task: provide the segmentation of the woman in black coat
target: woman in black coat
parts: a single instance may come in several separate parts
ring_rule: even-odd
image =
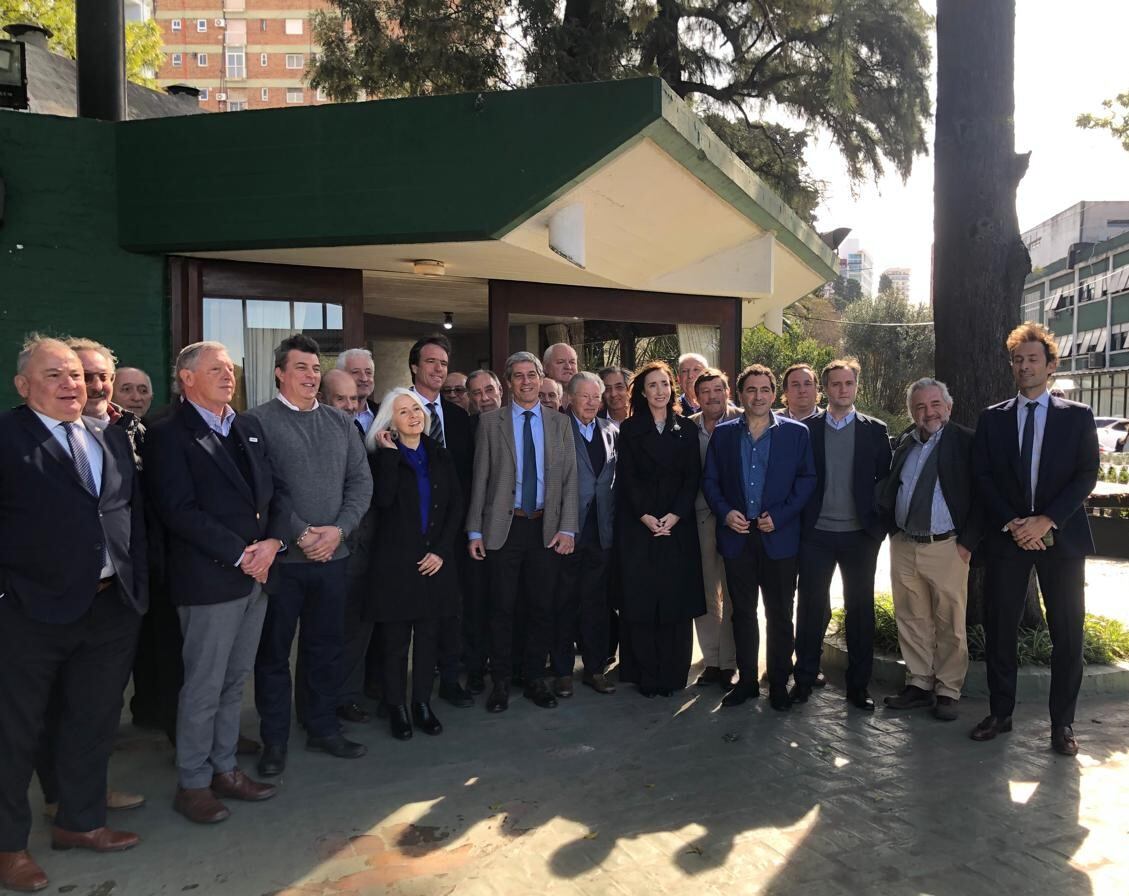
[[[365,617],[377,623],[383,649],[384,700],[388,708],[391,733],[400,740],[412,737],[412,722],[427,734],[438,735],[443,729],[430,707],[441,620],[458,614],[460,596],[454,551],[463,523],[463,503],[453,462],[445,447],[423,434],[429,429],[429,415],[418,396],[407,389],[394,389],[385,396],[367,440],[374,486],[372,505],[371,591]],[[407,694],[408,651],[414,635],[411,715],[409,718]]]
[[[631,389],[632,415],[620,426],[620,454],[617,469],[620,504],[617,521],[622,592],[621,622],[624,630],[621,657],[628,674],[644,696],[667,695],[685,686],[692,658],[692,619],[705,613],[700,551],[693,509],[701,475],[697,430],[692,422],[674,412],[673,373],[663,361],[648,363],[636,373]]]

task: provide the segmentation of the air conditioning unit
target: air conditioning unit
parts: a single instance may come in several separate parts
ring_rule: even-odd
[[[214,23],[215,27],[222,28],[226,27],[226,20],[223,18],[215,18]]]
[[[220,92],[216,94],[216,100],[220,102],[225,102],[227,99],[227,94],[224,92]]]
[[[1102,369],[1105,365],[1105,352],[1098,351],[1088,353],[1087,358],[1087,363],[1088,369]]]

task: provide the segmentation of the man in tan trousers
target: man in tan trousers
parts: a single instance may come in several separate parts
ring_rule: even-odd
[[[700,490],[694,506],[702,558],[702,567],[707,613],[694,619],[697,638],[706,666],[696,682],[697,686],[718,685],[727,692],[731,687],[736,665],[736,655],[732,623],[732,607],[728,592],[722,559],[717,550],[715,518]],[[701,460],[704,465],[708,443],[716,424],[741,416],[741,411],[729,403],[730,391],[726,374],[714,368],[705,368],[692,385],[699,411],[688,418],[698,426]]]
[[[972,432],[950,421],[952,399],[944,382],[924,377],[907,388],[907,407],[915,427],[901,437],[893,455],[890,476],[879,485],[879,504],[891,535],[890,557],[892,590],[901,651],[907,669],[906,685],[899,695],[885,697],[886,708],[898,710],[931,707],[936,719],[954,721],[968,663],[965,623],[969,559],[982,535],[982,522],[974,491],[971,466]]]

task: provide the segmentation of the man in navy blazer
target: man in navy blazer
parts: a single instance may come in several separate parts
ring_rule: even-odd
[[[759,648],[757,612],[758,589],[763,594],[767,629],[767,659],[771,706],[784,712],[790,708],[787,686],[793,648],[792,610],[797,557],[800,545],[801,514],[815,488],[816,476],[807,427],[770,412],[776,397],[776,378],[768,367],[756,364],[744,369],[736,384],[744,416],[716,426],[707,449],[702,491],[717,520],[717,545],[723,558],[732,606],[739,681],[723,700],[723,706],[736,706],[759,694],[757,665]]]
[[[985,410],[980,417],[973,445],[973,470],[985,516],[984,552],[986,556],[985,645],[991,712],[970,734],[975,741],[988,740],[1011,729],[1016,692],[1016,633],[1022,615],[1031,567],[1036,568],[1053,645],[1049,702],[1052,749],[1064,755],[1075,756],[1078,748],[1072,727],[1083,670],[1084,577],[1086,556],[1095,550],[1083,504],[1095,486],[1099,465],[1099,448],[1091,408],[1049,395],[1047,386],[1057,366],[1058,351],[1054,336],[1042,326],[1028,321],[1009,333],[1006,344],[1019,395]]]
[[[873,666],[874,612],[874,582],[877,558],[886,530],[876,498],[876,484],[888,475],[892,452],[885,423],[856,411],[854,404],[861,370],[856,359],[835,359],[821,370],[821,385],[828,402],[827,409],[803,421],[810,431],[817,478],[815,493],[804,513],[798,584],[794,702],[806,702],[819,675],[823,641],[830,618],[830,585],[837,565],[843,578],[847,650],[846,696],[849,703],[867,712],[875,709],[868,688]]]
[[[55,688],[61,705],[56,751],[59,803],[51,838],[55,849],[83,848],[101,852],[124,850],[139,842],[136,834],[106,828],[107,769],[142,616],[148,601],[143,504],[131,447],[123,430],[80,415],[87,400],[83,367],[76,353],[58,340],[31,336],[18,357],[15,387],[26,403],[0,416],[0,597],[0,887],[29,891],[45,888],[49,880],[26,850],[31,818],[27,794],[49,698]]]

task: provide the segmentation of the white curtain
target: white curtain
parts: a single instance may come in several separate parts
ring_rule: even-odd
[[[717,367],[719,363],[719,351],[720,335],[718,327],[710,325],[700,325],[676,324],[680,354],[691,353],[700,354],[706,358],[710,366]]]
[[[251,408],[270,400],[276,392],[274,376],[274,351],[281,341],[293,334],[293,329],[249,328],[244,332],[245,363],[244,372],[247,408]]]

